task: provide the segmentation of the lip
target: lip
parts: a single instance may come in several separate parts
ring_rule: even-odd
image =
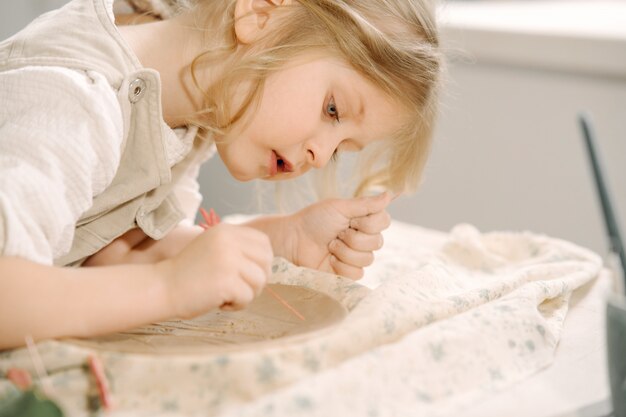
[[[269,176],[275,176],[278,171],[278,158],[277,154],[273,151],[270,152],[269,171]]]
[[[271,152],[269,168],[269,175],[272,176],[276,175],[278,173],[286,173],[293,172],[293,167],[289,161],[275,151],[273,149]]]

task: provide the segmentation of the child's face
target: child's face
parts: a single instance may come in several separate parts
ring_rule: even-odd
[[[281,180],[298,176],[312,168],[320,168],[326,165],[335,151],[357,151],[375,141],[389,136],[401,123],[401,109],[379,89],[349,66],[334,58],[303,59],[269,76],[265,85],[258,109],[247,116],[247,122],[236,124],[217,145],[220,156],[231,174],[238,180],[245,181],[256,179]]]

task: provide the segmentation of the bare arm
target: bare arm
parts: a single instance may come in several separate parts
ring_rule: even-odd
[[[83,265],[86,266],[99,266],[128,263],[134,264],[143,263],[151,263],[161,261],[175,256],[204,230],[198,226],[178,226],[161,240],[155,240],[149,237],[139,228],[132,229],[112,242],[107,246],[86,260]]]
[[[271,271],[272,250],[266,235],[250,228],[230,225],[220,225],[202,233],[194,227],[177,229],[161,241],[154,241],[137,232],[129,234],[105,248],[103,257],[93,257],[93,264],[103,263],[109,255],[112,262],[121,262],[114,255],[139,263],[75,268],[64,268],[41,265],[18,258],[0,256],[0,350],[24,344],[24,336],[30,335],[36,340],[69,336],[84,337],[128,329],[140,325],[175,317],[190,318],[219,307],[242,308],[260,293]]]
[[[93,268],[64,268],[41,265],[18,258],[2,257],[0,263],[0,327],[2,331],[0,338],[0,349],[23,345],[25,335],[30,335],[35,339],[69,336],[84,337],[105,333],[171,317],[173,312],[168,297],[162,267],[156,264],[134,265],[123,265]]]

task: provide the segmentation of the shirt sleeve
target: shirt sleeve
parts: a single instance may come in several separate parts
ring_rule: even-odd
[[[0,255],[20,257],[44,264],[51,264],[54,259],[68,252],[71,247],[77,220],[92,204],[93,197],[102,192],[111,182],[119,165],[123,142],[123,125],[121,109],[114,92],[103,75],[92,72],[82,72],[60,67],[27,67],[0,73]]]

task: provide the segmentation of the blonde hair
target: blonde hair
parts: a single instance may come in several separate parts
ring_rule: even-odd
[[[258,103],[266,79],[271,72],[279,70],[301,54],[320,51],[339,56],[388,95],[407,111],[402,127],[391,136],[365,149],[360,165],[360,182],[354,193],[360,195],[373,188],[382,188],[398,192],[415,191],[429,152],[436,113],[438,87],[442,65],[434,13],[428,0],[294,0],[293,5],[276,7],[272,15],[274,28],[261,39],[244,48],[238,48],[234,28],[235,0],[204,0],[197,4],[204,27],[212,29],[206,31],[206,52],[196,58],[192,65],[192,75],[206,64],[209,69],[212,62],[226,62],[227,72],[219,76],[219,81],[204,87],[206,105],[193,121],[209,132],[222,135],[235,123],[243,119],[248,110]],[[246,98],[234,108],[231,91],[244,84],[249,86]]]

